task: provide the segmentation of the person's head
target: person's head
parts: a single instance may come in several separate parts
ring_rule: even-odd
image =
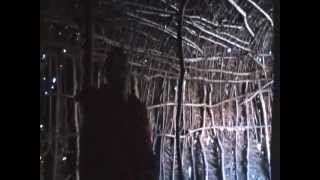
[[[126,55],[121,48],[114,48],[110,53],[107,58],[104,66],[105,76],[107,80],[111,85],[111,86],[115,86],[120,88],[124,88],[128,82],[127,82],[129,78],[129,68],[128,59]]]

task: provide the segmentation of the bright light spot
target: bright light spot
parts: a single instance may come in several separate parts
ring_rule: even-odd
[[[42,160],[42,156],[40,156],[40,162]]]
[[[68,51],[65,49],[63,49],[63,53],[66,53]]]
[[[44,77],[41,79],[46,80],[46,77]]]
[[[62,68],[63,68],[63,65],[60,64],[59,67]]]
[[[231,53],[231,48],[228,48],[227,51],[229,53]]]
[[[46,58],[46,54],[42,54],[42,59],[45,59]]]
[[[175,85],[174,90],[177,91],[177,86],[176,87]]]
[[[271,49],[269,52],[270,56],[272,53]]]
[[[257,146],[257,148],[260,152],[261,150],[261,143],[258,143]]]
[[[53,76],[52,82],[55,83],[56,82],[56,78],[54,77]]]
[[[51,89],[54,89],[54,85],[53,86],[52,84]]]
[[[62,34],[62,32],[57,33],[61,36]]]
[[[43,124],[40,124],[40,125],[41,130],[44,126]]]
[[[147,63],[148,61],[149,60],[145,59],[144,62]]]
[[[48,93],[49,92],[45,91],[44,94],[47,95]]]
[[[261,64],[262,61],[261,57],[258,57],[257,59]]]
[[[188,172],[189,178],[191,178],[191,174],[192,170],[190,165],[188,168]]]
[[[63,161],[67,160],[67,157],[65,155],[62,159]]]

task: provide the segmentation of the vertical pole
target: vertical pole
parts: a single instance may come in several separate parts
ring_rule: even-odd
[[[203,171],[204,171],[205,180],[208,180],[208,166],[207,162],[208,163],[205,149],[205,145],[203,141],[205,141],[205,133],[206,131],[204,130],[206,126],[206,108],[204,105],[203,109],[203,113],[202,118],[203,119],[202,126],[203,130],[201,130],[200,135],[200,145],[202,150],[203,156],[203,161],[204,161],[203,163],[204,167]],[[204,85],[204,89],[203,104],[207,103],[206,102],[207,94],[206,88],[207,90],[206,85]]]
[[[178,27],[177,32],[178,42],[177,40],[178,46],[178,56],[180,59],[180,75],[178,89],[178,104],[176,120],[175,127],[176,145],[178,172],[178,180],[183,180],[182,164],[181,160],[180,149],[180,128],[179,124],[181,115],[182,96],[182,92],[184,77],[185,71],[183,53],[182,31],[183,23],[183,19],[184,13],[188,0],[183,0],[181,4],[181,5],[178,16]]]
[[[79,134],[80,130],[78,114],[78,102],[76,101],[74,101],[74,118],[76,134],[76,171],[76,180],[78,180],[80,179],[79,174],[79,167],[80,149],[80,136]],[[72,59],[73,63],[73,95],[75,96],[77,93],[78,88],[77,75],[77,70],[76,66],[77,68],[76,63],[77,63],[75,58]]]
[[[238,130],[236,130],[235,133],[235,153],[234,151],[235,159],[235,167],[236,171],[235,172],[235,176],[236,180],[238,180],[239,179],[238,174],[238,162],[239,162],[237,154],[238,152],[238,147],[237,149],[238,141]],[[236,103],[236,115],[235,124],[236,128],[238,126],[239,116],[239,107],[238,100],[236,97],[235,105]],[[237,87],[236,85],[234,90],[235,92],[234,96],[237,97],[237,91]],[[241,126],[241,123],[240,124]]]
[[[251,130],[250,122],[250,118],[251,118],[249,114],[249,109],[247,101],[245,104],[246,106],[246,111],[247,125],[248,127],[246,136],[247,138],[247,146],[246,159],[247,163],[246,170],[247,171],[246,174],[246,179],[249,180],[250,180],[250,147],[251,149],[250,144],[250,128]]]
[[[172,174],[172,180],[175,180],[175,174],[176,160],[177,150],[176,152],[177,147],[178,143],[177,145],[177,141],[178,140],[174,139],[174,144],[173,155],[173,159]],[[177,108],[178,107],[174,106],[173,113],[173,119],[175,119],[176,118]],[[178,91],[176,89],[175,92],[174,102],[177,102],[178,95]],[[175,128],[175,130],[177,130],[176,125],[175,121],[174,123],[173,121]],[[175,87],[177,86],[178,82],[177,80],[176,83]],[[175,138],[177,138],[176,136]],[[179,171],[178,172],[179,174]]]
[[[266,148],[268,161],[268,165],[269,175],[271,179],[271,168],[270,164],[271,164],[270,158],[271,160],[270,149],[270,134],[268,126],[268,118],[269,120],[266,110],[266,105],[264,100],[263,95],[260,90],[259,96],[262,107],[263,117],[265,128],[264,127],[265,133]],[[259,82],[259,89],[261,89],[261,86]]]

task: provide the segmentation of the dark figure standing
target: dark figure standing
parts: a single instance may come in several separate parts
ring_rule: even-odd
[[[92,88],[82,91],[78,97],[83,113],[84,118],[80,134],[80,176],[81,180],[153,180],[152,155],[152,150],[149,123],[147,116],[146,107],[134,95],[129,93],[128,85],[129,77],[129,67],[126,56],[120,48],[113,50],[107,60],[107,63],[104,69],[108,83],[102,86],[98,89]]]

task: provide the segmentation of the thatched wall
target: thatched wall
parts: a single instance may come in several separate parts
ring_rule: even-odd
[[[190,1],[187,7],[183,31],[183,48],[185,59],[186,73],[183,88],[183,104],[181,126],[181,141],[182,162],[185,179],[270,179],[270,153],[272,109],[273,59],[271,49],[273,23],[270,19],[271,8],[267,1],[215,1]],[[93,39],[94,44],[92,62],[93,86],[98,87],[101,82],[100,69],[112,46],[123,46],[129,56],[132,75],[132,85],[141,100],[146,103],[153,132],[153,150],[156,155],[160,179],[177,179],[177,161],[175,153],[175,123],[177,107],[177,93],[179,77],[179,57],[177,57],[177,11],[180,3],[163,1],[98,1],[95,5],[96,15]],[[41,131],[41,153],[42,159],[40,163],[41,172],[45,171],[45,179],[60,179],[64,177],[77,178],[77,163],[79,140],[78,132],[81,125],[81,115],[77,104],[73,100],[73,96],[82,89],[85,66],[83,66],[83,44],[85,39],[84,24],[81,20],[84,6],[70,3],[62,4],[59,11],[45,10],[41,19],[41,67],[41,111],[40,120],[45,126]],[[52,90],[50,82],[54,76],[57,80]],[[68,156],[67,162],[60,160]],[[245,15],[238,7],[245,11]]]

